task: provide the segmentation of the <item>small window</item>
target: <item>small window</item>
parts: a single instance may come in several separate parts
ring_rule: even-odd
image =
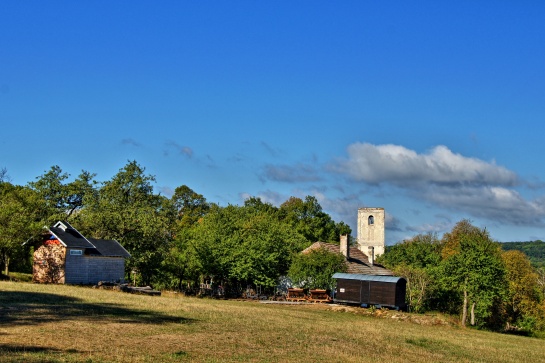
[[[369,225],[373,225],[374,223],[374,216],[369,216],[368,219],[368,223]]]
[[[70,250],[70,255],[82,255],[83,253],[83,251],[81,250]]]

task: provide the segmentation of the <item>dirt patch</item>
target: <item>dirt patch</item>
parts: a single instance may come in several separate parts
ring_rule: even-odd
[[[352,306],[332,304],[327,306],[329,310],[334,311],[350,313],[358,315],[362,315],[395,320],[402,321],[406,321],[421,325],[430,326],[444,325],[453,326],[459,325],[457,319],[448,315],[438,314],[418,314],[386,309],[364,308]]]

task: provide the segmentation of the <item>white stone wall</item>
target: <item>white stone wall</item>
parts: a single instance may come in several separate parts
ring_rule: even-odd
[[[369,254],[369,247],[374,247],[374,253],[375,257],[385,253],[385,213],[384,208],[360,208],[358,211],[358,217],[357,234],[358,246],[361,251],[367,255]]]

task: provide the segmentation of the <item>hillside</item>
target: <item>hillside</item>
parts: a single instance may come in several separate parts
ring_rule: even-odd
[[[160,297],[142,296],[74,286],[0,282],[0,361],[5,362],[227,362],[399,362],[520,362],[522,356],[525,361],[545,361],[545,350],[541,339],[487,332],[461,328],[442,315],[419,315],[388,311],[315,304],[297,305],[266,304],[255,301],[216,300],[185,297],[180,294],[166,294]]]
[[[501,243],[502,249],[506,251],[511,250],[517,250],[521,251],[527,255],[531,262],[533,266],[538,267],[545,267],[545,242],[539,240],[534,241],[522,242],[507,242]]]

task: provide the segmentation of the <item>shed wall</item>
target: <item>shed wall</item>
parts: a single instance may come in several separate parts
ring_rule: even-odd
[[[66,257],[66,277],[65,282],[71,284],[95,284],[101,281],[116,281],[123,282],[125,273],[124,268],[124,258],[120,257],[110,257],[78,255],[71,255],[68,253]]]

